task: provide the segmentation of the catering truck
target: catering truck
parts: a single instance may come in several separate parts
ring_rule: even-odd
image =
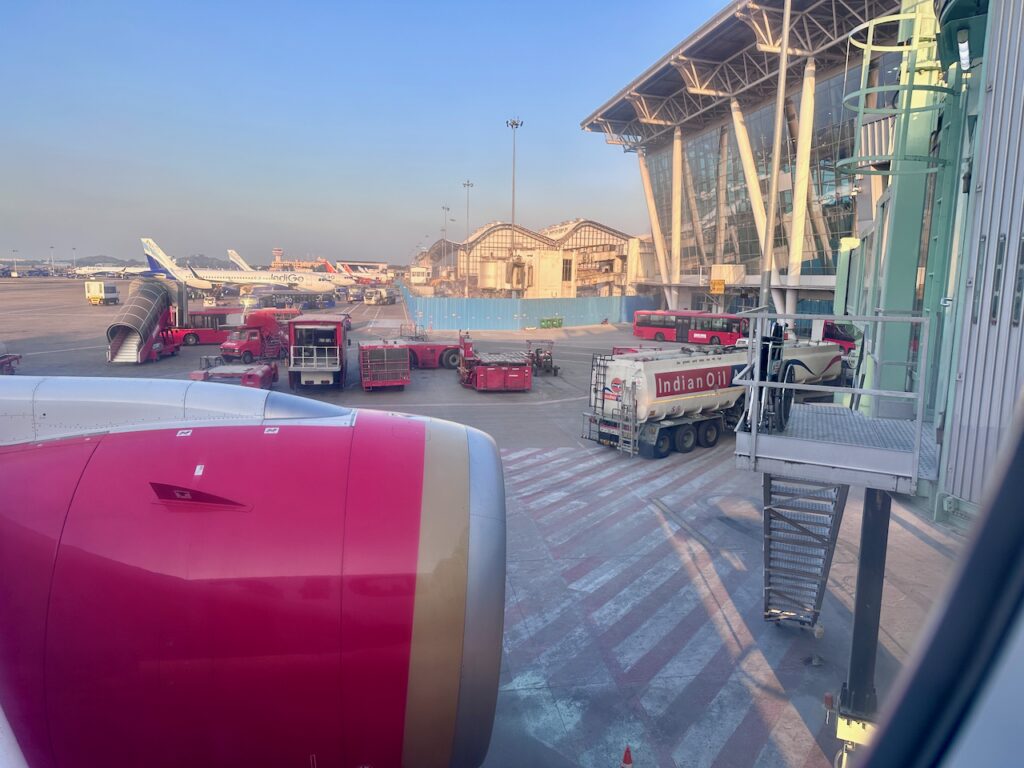
[[[301,385],[312,385],[344,387],[345,373],[345,349],[346,345],[345,328],[346,316],[339,314],[308,314],[291,319],[288,324],[289,360],[289,386],[294,389]]]
[[[94,306],[100,305],[119,304],[120,299],[119,294],[118,287],[115,283],[100,281],[85,281],[85,293],[87,301]]]
[[[733,378],[748,364],[748,350],[740,348],[722,350],[649,350],[609,355],[596,355],[593,360],[589,411],[584,414],[583,437],[646,458],[665,458],[672,450],[687,454],[697,446],[714,447],[725,429],[736,425],[743,416],[745,387],[733,384]],[[838,379],[842,369],[842,349],[834,343],[816,342],[787,342],[781,349],[781,363],[778,374],[788,383],[816,383]]]

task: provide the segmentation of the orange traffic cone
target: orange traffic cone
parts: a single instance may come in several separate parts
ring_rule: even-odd
[[[632,768],[633,761],[630,748],[627,744],[621,763],[620,768]]]

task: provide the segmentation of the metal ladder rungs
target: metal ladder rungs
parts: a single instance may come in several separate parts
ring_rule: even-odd
[[[772,621],[793,621],[805,625],[814,625],[818,620],[848,493],[848,486],[819,483],[765,475],[763,479],[764,571],[764,619]]]

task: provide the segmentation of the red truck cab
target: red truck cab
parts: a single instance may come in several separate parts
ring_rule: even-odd
[[[220,352],[225,361],[238,360],[248,363],[255,359],[274,359],[284,357],[287,353],[286,338],[282,329],[271,313],[252,312],[245,320],[245,325],[234,330],[220,346]]]

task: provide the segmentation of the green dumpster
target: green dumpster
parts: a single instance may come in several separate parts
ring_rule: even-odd
[[[544,329],[557,328],[563,327],[563,318],[559,317],[553,317],[551,318],[541,318],[540,323],[540,328]]]

